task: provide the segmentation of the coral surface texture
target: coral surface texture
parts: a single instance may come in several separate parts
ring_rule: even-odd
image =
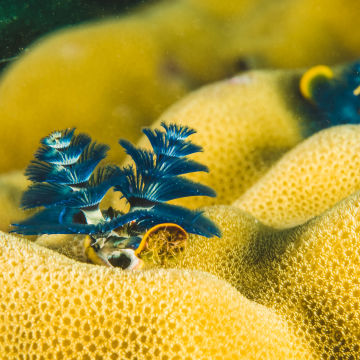
[[[356,0],[162,0],[139,1],[126,11],[110,17],[110,9],[122,8],[132,1],[81,1],[50,1],[45,9],[55,9],[51,16],[73,25],[47,33],[10,58],[0,59],[0,326],[0,360],[360,360],[360,35],[355,26],[359,21],[360,1]],[[0,30],[9,35],[7,53],[35,36],[39,29],[50,29],[50,19],[40,24],[42,12],[21,26],[20,21],[29,10],[17,14],[18,2],[7,10],[0,5]],[[20,33],[33,24],[35,29],[29,34]]]

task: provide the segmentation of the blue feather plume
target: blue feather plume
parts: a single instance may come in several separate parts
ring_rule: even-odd
[[[15,228],[10,232],[17,232],[26,235],[59,234],[105,234],[113,229],[107,225],[110,223],[107,222],[95,224],[87,224],[85,216],[83,214],[82,210],[74,208],[58,207],[53,207],[41,211],[29,218],[13,225]]]
[[[182,138],[167,137],[165,133],[157,129],[153,130],[149,129],[143,129],[143,133],[146,135],[150,142],[154,152],[158,156],[165,155],[169,156],[180,157],[186,156],[194,153],[202,151],[202,147],[194,144],[188,141],[184,141]]]
[[[78,190],[73,192],[71,197],[69,197],[61,204],[68,207],[83,208],[93,207],[98,205],[104,197],[110,188],[116,185],[119,181],[119,179],[122,175],[121,171],[118,167],[114,166],[108,166],[98,169],[96,173],[92,174],[87,187],[78,189]]]
[[[35,158],[41,161],[46,162],[51,164],[62,165],[71,165],[77,162],[85,148],[91,142],[91,138],[85,134],[80,134],[72,138],[70,145],[66,148],[61,149],[59,150],[46,145],[38,149],[38,150],[35,154]]]
[[[143,232],[152,226],[166,222],[177,223],[189,232],[209,237],[221,235],[217,226],[200,211],[193,211],[176,205],[164,204],[169,200],[190,196],[216,196],[211,188],[179,176],[188,173],[209,170],[206,166],[187,158],[190,154],[202,151],[201,147],[185,140],[196,131],[180,125],[162,123],[163,131],[146,129],[143,130],[152,145],[152,151],[137,148],[126,140],[120,140],[120,144],[134,161],[135,166],[129,166],[121,169],[116,166],[104,166],[93,172],[101,160],[105,158],[109,146],[95,143],[85,134],[74,135],[74,128],[54,132],[41,140],[42,146],[35,154],[36,159],[31,162],[25,172],[29,179],[34,182],[23,195],[21,203],[23,208],[44,207],[40,211],[31,217],[14,225],[13,231],[29,235],[46,233],[51,234],[61,233],[66,234],[75,233],[101,236],[132,223],[131,228],[135,228],[137,233]],[[102,216],[98,206],[110,188],[121,192],[123,197],[130,203],[129,213],[110,212],[105,210]]]
[[[187,158],[179,158],[163,155],[157,162],[158,173],[162,174],[165,176],[175,176],[189,173],[198,172],[209,172],[208,167],[202,164]]]
[[[41,139],[40,142],[44,145],[57,149],[60,149],[68,147],[74,134],[75,128],[69,128],[67,129],[53,132],[47,136]]]
[[[102,144],[92,143],[86,147],[80,156],[78,161],[76,163],[67,166],[48,163],[43,161],[33,160],[25,171],[25,175],[32,181],[37,182],[46,182],[70,185],[74,185],[88,181],[92,173],[100,161],[105,157],[109,147]]]
[[[148,218],[147,216],[142,220],[138,221],[138,226],[144,229],[148,229],[152,226],[166,222],[175,223],[184,228],[187,232],[207,237],[211,237],[215,236],[220,237],[221,233],[217,226],[208,218],[204,215],[202,211],[195,210],[195,211],[179,206],[168,204],[158,204],[149,210]]]
[[[215,197],[216,193],[210,188],[206,186],[178,176],[159,178],[154,179],[150,182],[143,176],[135,174],[135,173],[131,167],[124,175],[122,184],[115,186],[115,191],[120,191],[130,204],[132,206],[139,206],[145,200],[156,203],[169,201],[178,198],[193,196],[206,196]]]
[[[69,187],[61,184],[49,183],[36,183],[31,185],[23,195],[21,201],[21,207],[25,209],[29,209],[37,207],[51,207],[56,206],[63,205],[64,201],[71,196],[75,192]]]
[[[158,158],[153,152],[137,148],[127,140],[120,140],[119,143],[125,150],[127,154],[131,156],[136,166],[137,172],[143,176],[147,176],[155,178],[172,176],[201,171],[208,172],[209,170],[206,166],[184,157],[179,157],[163,155]]]
[[[170,124],[168,125],[163,122],[161,122],[161,126],[165,129],[166,135],[169,139],[183,140],[190,136],[191,135],[196,133],[196,131],[186,126],[183,126],[175,124]]]
[[[69,229],[68,224],[73,224],[73,218],[75,214],[79,213],[79,209],[69,209],[62,207],[54,207],[42,210],[35,214],[31,217],[13,225],[15,228],[11,232],[21,233],[25,235],[57,234],[73,234],[75,231]]]
[[[102,224],[102,230],[107,231],[120,227],[132,221],[136,221],[136,225],[139,231],[145,232],[145,231],[154,226],[163,223],[175,223],[184,228],[187,232],[196,234],[207,237],[211,237],[216,236],[220,237],[221,233],[217,226],[208,218],[204,215],[202,211],[193,211],[180,206],[168,204],[157,204],[152,207],[134,210],[124,215],[117,217],[106,223]]]
[[[137,148],[127,140],[121,139],[119,143],[125,150],[128,155],[130,155],[135,164],[137,170],[143,174],[149,173],[156,168],[156,164],[154,156],[154,153],[150,151]]]

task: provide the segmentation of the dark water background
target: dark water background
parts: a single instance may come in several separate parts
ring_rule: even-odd
[[[47,0],[0,0],[0,72],[34,41],[43,35],[54,30],[67,26],[75,25],[85,21],[103,18],[109,16],[116,16],[127,12],[140,5],[156,2],[153,0]]]

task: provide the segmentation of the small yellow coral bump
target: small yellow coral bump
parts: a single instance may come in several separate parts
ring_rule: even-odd
[[[357,172],[360,167],[360,125],[345,125],[329,128],[317,133],[299,144],[283,156],[264,176],[232,204],[250,213],[265,224],[278,228],[289,227],[300,224],[321,213],[352,193],[360,189],[360,179]]]
[[[354,95],[356,96],[360,95],[360,86],[358,86],[353,92]]]
[[[89,258],[85,253],[85,248],[84,244],[86,235],[78,235],[70,234],[66,235],[62,234],[55,234],[49,235],[45,234],[36,238],[34,242],[38,245],[58,252],[70,258],[83,262],[90,262]]]
[[[301,94],[306,98],[309,99],[313,98],[312,97],[311,92],[313,92],[311,88],[314,80],[321,78],[329,79],[333,78],[334,74],[330,67],[323,65],[318,65],[311,68],[304,73],[301,78],[299,86]]]
[[[210,173],[200,173],[188,174],[190,179],[203,183],[213,188],[217,193],[217,198],[194,197],[183,200],[176,200],[176,203],[190,207],[196,207],[218,203],[229,204],[252,185],[286,152],[302,140],[300,122],[294,113],[286,105],[280,91],[282,87],[282,79],[289,76],[288,72],[284,73],[280,71],[267,72],[263,71],[254,71],[220,82],[202,88],[188,95],[172,106],[152,125],[155,129],[161,122],[185,125],[195,129],[197,133],[193,135],[193,141],[203,147],[204,151],[198,154],[194,154],[193,158],[203,164],[208,166]],[[143,147],[150,147],[147,139],[143,136],[138,144]]]
[[[119,360],[130,359],[146,360],[157,359],[189,360],[256,359],[312,359],[313,355],[302,341],[294,335],[283,319],[267,308],[243,297],[227,283],[208,274],[181,270],[159,270],[128,272],[95,265],[83,264],[67,258],[50,250],[12,236],[0,234],[0,358],[8,360],[22,359],[29,356],[33,359]]]

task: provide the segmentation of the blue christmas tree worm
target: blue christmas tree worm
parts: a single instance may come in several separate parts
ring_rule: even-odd
[[[208,237],[220,236],[220,232],[216,225],[199,210],[192,211],[184,207],[168,204],[167,201],[187,196],[216,196],[215,192],[207,186],[189,180],[179,175],[199,171],[209,171],[205,166],[186,157],[191,154],[202,151],[201,147],[186,139],[196,131],[189,128],[173,124],[167,125],[162,123],[163,130],[142,130],[151,143],[152,151],[137,148],[125,140],[120,140],[120,144],[131,157],[135,164],[122,168],[112,165],[98,167],[99,162],[105,158],[109,147],[92,141],[90,137],[82,133],[75,135],[75,129],[56,131],[41,140],[42,145],[35,154],[35,160],[31,161],[25,173],[33,183],[23,194],[21,205],[24,209],[42,207],[39,212],[27,219],[14,225],[13,232],[29,235],[52,234],[87,234],[92,236],[86,240],[87,255],[95,262],[108,263],[108,259],[100,255],[100,260],[93,255],[100,254],[101,244],[111,243],[113,249],[122,249],[118,255],[124,257],[124,251],[136,251],[141,241],[141,236],[153,226],[163,223],[175,223],[188,232]],[[120,193],[130,205],[129,211],[125,214],[111,208],[104,210],[100,209],[100,203],[110,188]]]

